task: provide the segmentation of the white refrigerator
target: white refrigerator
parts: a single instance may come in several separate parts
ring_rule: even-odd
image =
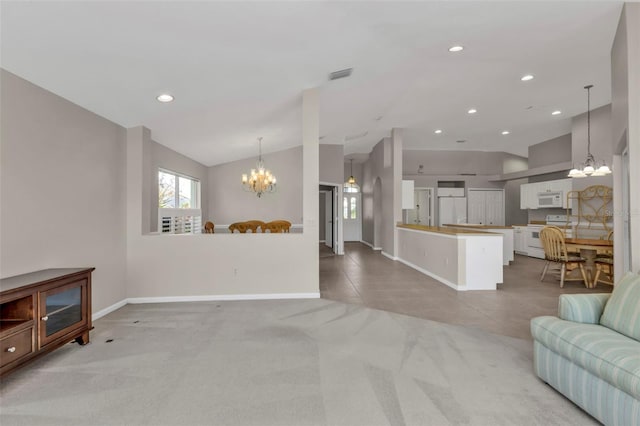
[[[458,224],[467,223],[467,199],[464,197],[438,197],[438,225],[441,226],[444,224]]]

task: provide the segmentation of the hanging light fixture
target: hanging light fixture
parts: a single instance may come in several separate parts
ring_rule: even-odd
[[[347,181],[344,184],[343,189],[344,187],[344,192],[351,193],[356,193],[360,191],[360,188],[356,181],[355,177],[353,175],[353,159],[350,160],[351,164],[351,174]]]
[[[568,177],[577,178],[581,178],[589,176],[604,176],[610,174],[611,170],[606,164],[604,160],[596,162],[590,151],[590,90],[594,85],[588,85],[584,87],[587,91],[588,97],[587,122],[587,156],[584,163],[570,170]]]
[[[251,169],[250,175],[242,174],[242,184],[245,191],[254,192],[259,198],[264,193],[273,193],[276,189],[276,177],[270,171],[265,168],[261,153],[261,145],[262,137],[258,138],[259,146],[259,155],[257,164],[255,169]]]

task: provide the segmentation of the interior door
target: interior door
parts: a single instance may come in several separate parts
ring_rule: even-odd
[[[475,224],[486,224],[485,209],[485,191],[475,190],[470,189],[468,192],[468,213],[467,217],[468,223]]]
[[[345,193],[343,197],[343,217],[344,241],[359,241],[362,239],[361,232],[362,227],[361,208],[361,193]]]
[[[485,224],[489,225],[504,226],[504,202],[503,200],[504,194],[502,190],[493,190],[489,191],[485,191]]]
[[[329,247],[333,248],[333,205],[333,197],[331,192],[327,192],[325,198],[325,245]]]

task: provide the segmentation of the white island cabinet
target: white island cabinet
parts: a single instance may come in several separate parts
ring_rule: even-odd
[[[441,227],[433,227],[417,225],[398,225],[398,260],[419,271],[459,291],[476,290],[496,290],[497,283],[503,283],[503,235],[494,233]]]

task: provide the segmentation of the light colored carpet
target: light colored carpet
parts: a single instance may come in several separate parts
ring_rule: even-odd
[[[5,425],[426,425],[582,425],[598,423],[533,375],[531,342],[460,327],[327,300],[273,301],[128,305],[96,322],[89,346],[67,345],[4,379],[0,388],[0,424]]]

